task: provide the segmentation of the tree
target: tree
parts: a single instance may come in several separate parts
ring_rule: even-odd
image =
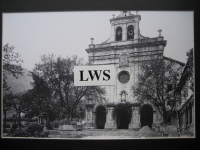
[[[68,58],[63,58],[60,56],[56,58],[56,56],[52,54],[47,54],[49,55],[42,55],[41,58],[41,62],[36,64],[35,63],[35,67],[32,72],[46,82],[54,97],[59,103],[61,107],[66,113],[70,115],[70,118],[72,118],[75,111],[79,106],[85,102],[85,98],[89,95],[94,95],[97,97],[101,97],[102,99],[102,96],[105,92],[106,91],[99,87],[75,86],[74,85],[74,74],[73,70],[74,66],[77,66],[84,65],[83,60],[84,59],[80,59],[75,55],[71,57],[73,58],[66,57]]]
[[[4,92],[8,91],[10,88],[7,83],[7,77],[8,75],[12,75],[16,78],[18,78],[19,75],[23,75],[24,74],[23,69],[21,66],[21,62],[23,62],[23,60],[19,58],[22,57],[18,54],[20,53],[16,53],[14,52],[14,48],[13,46],[9,46],[7,43],[4,47],[3,45],[3,88]]]
[[[20,57],[19,53],[15,53],[14,51],[14,47],[13,46],[9,46],[9,44],[5,44],[7,45],[3,46],[3,103],[4,121],[4,128],[5,130],[6,122],[6,112],[10,109],[12,105],[12,101],[14,96],[10,90],[10,86],[7,83],[7,76],[10,75],[14,76],[17,80],[18,76],[20,76],[24,74],[23,69],[21,66],[21,62],[23,62],[23,61]]]
[[[138,81],[133,87],[133,91],[134,95],[138,101],[142,103],[146,101],[147,102],[158,108],[159,113],[163,116],[164,120],[164,123],[168,123],[168,118],[172,115],[170,110],[176,110],[178,102],[179,104],[181,100],[181,99],[175,90],[177,86],[181,76],[181,72],[183,65],[183,63],[178,62],[174,60],[168,58],[160,59],[156,56],[151,56],[151,60],[143,62],[140,63],[140,68],[138,76]]]
[[[31,75],[33,79],[33,83],[30,84],[33,86],[33,89],[29,90],[27,93],[27,95],[30,101],[31,101],[31,105],[29,109],[26,113],[26,116],[30,118],[31,118],[40,114],[41,113],[45,112],[48,113],[49,119],[48,123],[47,121],[47,126],[49,129],[50,125],[50,121],[52,121],[55,119],[56,115],[55,102],[53,101],[52,92],[49,88],[47,83],[41,78],[37,75],[32,72],[30,72],[30,76]]]
[[[21,132],[21,121],[20,123],[21,117],[21,113],[25,113],[30,109],[31,105],[32,104],[30,98],[29,100],[29,96],[28,92],[20,92],[22,93],[13,94],[13,99],[11,103],[12,103],[12,107],[15,109],[17,117],[18,125],[19,132],[20,130]],[[15,122],[14,123],[15,125]]]
[[[4,121],[3,128],[5,132],[6,126],[6,117],[7,113],[6,112],[10,110],[12,106],[13,95],[12,92],[10,92],[8,93],[7,91],[6,95],[4,92],[3,97],[3,107]]]
[[[190,49],[192,50],[188,50],[190,51],[185,54],[188,56],[187,64],[186,65],[188,69],[187,71],[188,77],[189,79],[190,77],[190,87],[189,87],[194,94],[194,71],[193,62],[194,64],[193,59],[193,49]]]

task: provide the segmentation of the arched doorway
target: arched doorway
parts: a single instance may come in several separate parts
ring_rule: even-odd
[[[106,120],[106,108],[103,106],[98,106],[96,109],[96,125],[97,129],[104,129],[105,124]]]
[[[129,122],[128,113],[125,109],[121,109],[123,110],[118,110],[120,111],[117,116],[117,121],[116,119],[117,123],[117,129],[128,129]]]
[[[117,129],[128,129],[130,122],[131,122],[132,114],[131,106],[127,103],[120,103],[122,104],[118,104],[115,109],[114,111],[116,116],[116,119]]]
[[[152,128],[153,118],[153,108],[149,105],[146,104],[142,106],[141,111],[141,119],[140,117],[141,123],[141,127],[148,125],[151,129]]]

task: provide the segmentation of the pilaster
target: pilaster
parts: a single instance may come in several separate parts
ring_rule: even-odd
[[[122,24],[122,41],[126,41],[127,39],[127,24]]]
[[[131,121],[129,125],[129,129],[133,129],[140,128],[140,119],[139,106],[132,106],[132,116]]]
[[[112,23],[111,28],[111,41],[115,41],[115,27]]]
[[[107,106],[107,111],[106,118],[105,129],[115,129],[116,128],[116,124],[114,118],[113,119],[113,114],[114,106]]]
[[[94,128],[95,126],[94,119],[94,115],[93,110],[94,104],[88,104],[84,105],[86,106],[86,123],[84,124],[84,128],[89,128],[87,127],[91,128]]]
[[[134,39],[139,39],[139,33],[140,35],[139,28],[139,21],[137,19],[134,27]]]

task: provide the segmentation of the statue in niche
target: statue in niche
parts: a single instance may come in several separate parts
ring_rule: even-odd
[[[124,91],[120,94],[121,96],[121,102],[126,102],[126,95],[127,95],[125,91]]]
[[[128,54],[124,53],[122,53],[119,57],[119,67],[128,67],[129,65],[129,59]]]

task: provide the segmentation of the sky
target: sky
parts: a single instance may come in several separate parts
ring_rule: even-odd
[[[3,13],[3,33],[2,40],[3,45],[8,44],[15,47],[14,51],[20,54],[24,62],[21,67],[31,70],[34,68],[34,64],[40,62],[40,56],[44,54],[52,53],[57,56],[60,55],[64,57],[69,56],[76,55],[88,62],[88,55],[85,50],[91,42],[90,38],[94,38],[94,44],[99,44],[107,40],[111,34],[111,29],[110,20],[115,14],[115,17],[119,15],[120,11],[69,11],[67,12],[45,12],[23,13]],[[161,35],[167,40],[167,44],[164,50],[164,56],[186,63],[187,59],[186,52],[193,48],[194,48],[194,36],[193,13],[192,11],[137,11],[141,16],[140,27],[140,32],[143,36],[152,38],[158,36],[158,30],[161,29],[162,31]],[[136,14],[136,11],[131,11],[132,14]]]

